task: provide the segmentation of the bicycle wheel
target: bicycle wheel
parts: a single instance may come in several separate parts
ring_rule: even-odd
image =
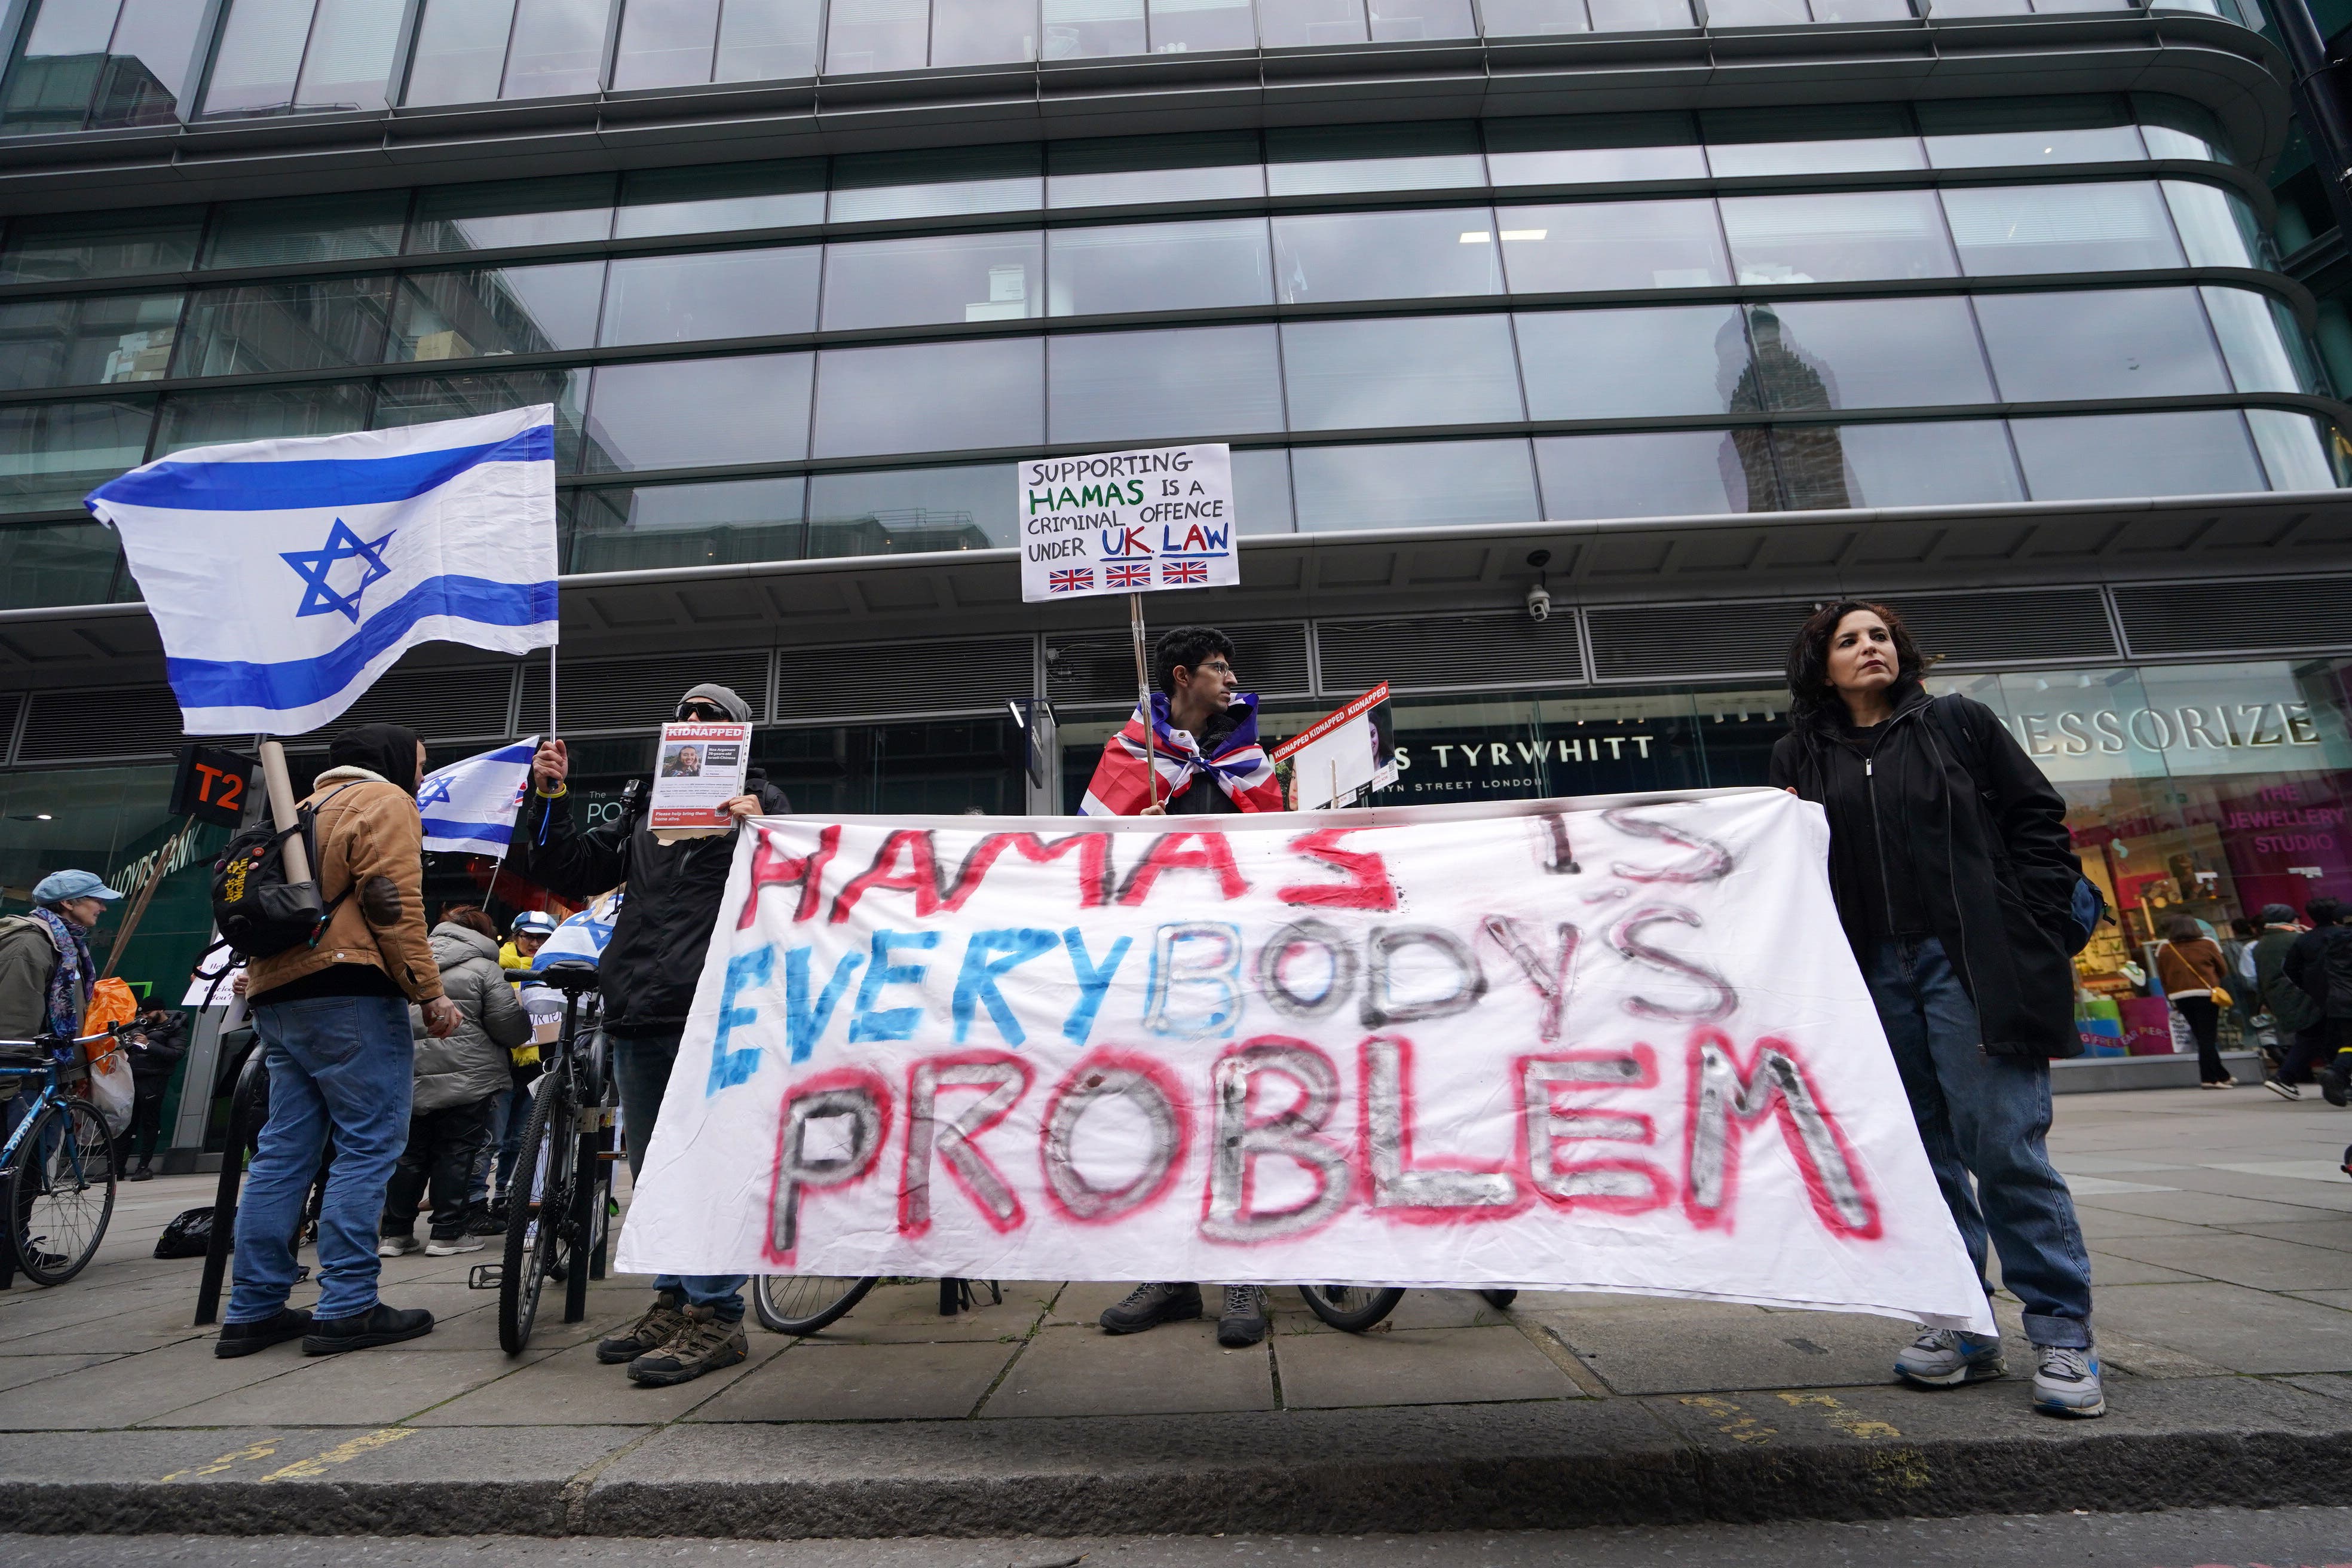
[[[1346,1332],[1362,1332],[1387,1318],[1405,1293],[1402,1289],[1336,1285],[1301,1286],[1297,1288],[1311,1310],[1328,1325]]]
[[[1510,1307],[1518,1292],[1514,1289],[1481,1289],[1477,1292],[1490,1307],[1503,1310]]]
[[[39,1285],[55,1286],[69,1280],[88,1264],[103,1237],[117,1194],[111,1141],[97,1110],[85,1100],[52,1100],[43,1108],[19,1144],[5,1197],[12,1225],[10,1238],[24,1273]]]
[[[853,1309],[878,1282],[879,1277],[851,1278],[801,1276],[761,1276],[754,1279],[753,1305],[761,1324],[769,1331],[790,1335],[811,1335],[830,1325]]]
[[[570,1133],[569,1095],[562,1074],[544,1074],[533,1097],[515,1164],[500,1279],[499,1337],[503,1350],[519,1354],[529,1342],[545,1279],[554,1268],[570,1221],[571,1181],[576,1141]]]

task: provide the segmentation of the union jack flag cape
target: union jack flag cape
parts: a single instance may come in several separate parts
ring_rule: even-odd
[[[1162,802],[1177,799],[1204,774],[1244,813],[1283,810],[1284,803],[1272,762],[1258,739],[1255,693],[1241,693],[1236,703],[1247,710],[1213,753],[1203,756],[1192,733],[1171,728],[1165,694],[1151,693],[1149,718]],[[1143,706],[1140,702],[1124,728],[1105,742],[1105,749],[1080,807],[1082,816],[1135,816],[1149,805]]]

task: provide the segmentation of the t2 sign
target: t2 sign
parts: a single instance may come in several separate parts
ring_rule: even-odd
[[[181,749],[168,810],[171,814],[235,829],[242,825],[256,763],[241,755],[226,750],[192,745]]]

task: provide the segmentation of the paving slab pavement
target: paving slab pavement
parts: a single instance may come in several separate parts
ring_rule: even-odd
[[[312,1359],[292,1345],[224,1363],[190,1320],[199,1265],[149,1257],[163,1221],[212,1197],[208,1176],[126,1185],[100,1258],[67,1287],[0,1291],[0,1529],[856,1537],[1142,1531],[1424,1530],[2329,1501],[2352,1454],[2352,1183],[2335,1172],[2352,1119],[2322,1104],[2189,1090],[2067,1096],[2058,1102],[2053,1152],[2073,1180],[2091,1250],[2113,1414],[2099,1423],[2055,1423],[2030,1412],[2014,1300],[1995,1300],[2012,1342],[2010,1380],[1937,1394],[1893,1384],[1887,1369],[1908,1331],[1882,1318],[1606,1295],[1528,1290],[1503,1311],[1469,1291],[1413,1291],[1374,1333],[1335,1333],[1287,1290],[1270,1295],[1268,1341],[1237,1352],[1215,1344],[1213,1317],[1116,1338],[1094,1325],[1125,1285],[1009,1280],[974,1310],[942,1319],[931,1281],[887,1282],[824,1334],[796,1342],[752,1329],[746,1364],[676,1389],[642,1391],[594,1360],[591,1342],[641,1310],[646,1281],[598,1281],[580,1324],[549,1307],[525,1356],[498,1349],[494,1294],[466,1286],[478,1256],[386,1260],[385,1299],[435,1310],[436,1331],[406,1346]]]

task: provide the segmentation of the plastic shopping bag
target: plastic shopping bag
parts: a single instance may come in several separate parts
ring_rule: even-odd
[[[135,1091],[126,1053],[118,1045],[91,1058],[88,1081],[89,1100],[103,1120],[110,1136],[120,1137],[129,1127],[132,1117]]]
[[[119,977],[110,977],[96,982],[83,1021],[83,1034],[89,1035],[116,1025],[129,1022],[138,1015],[138,999],[127,983]]]

